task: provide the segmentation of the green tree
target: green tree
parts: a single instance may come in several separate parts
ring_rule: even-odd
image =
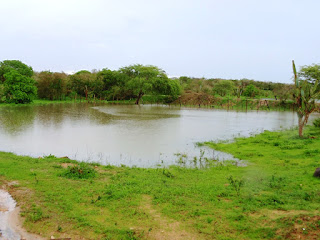
[[[245,89],[243,93],[244,96],[251,97],[253,98],[254,97],[257,95],[258,95],[259,91],[260,90],[256,88],[253,84],[249,84]]]
[[[28,103],[32,102],[32,101],[36,95],[37,91],[37,89],[35,85],[35,81],[31,78],[27,76],[21,74],[15,70],[11,70],[4,75],[5,80],[4,83],[4,92],[6,100],[6,102],[13,103]]]
[[[235,83],[229,80],[219,80],[219,81],[215,83],[213,88],[213,92],[223,97],[224,96],[232,93],[235,87]]]
[[[0,83],[0,102],[6,101],[5,100],[5,93],[4,84]]]
[[[278,99],[282,102],[284,102],[291,97],[293,93],[294,87],[292,84],[287,84],[277,83],[275,89],[274,87],[273,91],[272,91],[275,98],[277,101]]]
[[[28,77],[32,77],[33,75],[33,71],[32,67],[28,66],[20,61],[18,60],[6,60],[2,62],[0,62],[0,82],[4,82],[5,80],[5,79],[4,75],[12,70],[14,70],[20,74]]]
[[[141,99],[144,94],[159,94],[168,95],[174,98],[179,95],[181,90],[179,82],[174,80],[169,79],[166,74],[165,71],[155,66],[149,65],[143,66],[145,65],[137,64],[135,65],[128,66],[120,69],[119,72],[125,74],[127,78],[126,85],[127,89],[131,90],[136,97],[137,98],[135,103],[139,104]]]
[[[35,75],[36,83],[37,81],[38,93],[38,97],[40,98],[53,100],[62,99],[62,96],[67,94],[66,89],[67,80],[67,76],[65,73],[61,73],[55,72],[55,73],[47,71],[43,71]]]
[[[33,69],[20,61],[16,60],[6,60],[0,63],[0,82],[3,83],[3,91],[4,97],[6,102],[15,103],[28,103],[32,101],[36,95],[37,89],[35,85],[35,81],[31,78],[33,75]]]
[[[298,74],[299,78],[303,80],[307,80],[309,82],[314,84],[314,83],[320,79],[320,65],[314,64],[313,65],[307,66],[302,66]]]
[[[113,71],[109,69],[105,68],[98,72],[97,76],[100,81],[102,81],[104,94],[107,99],[113,99],[111,100],[120,99],[125,99],[126,97],[129,93],[127,92],[125,88],[125,84],[127,77],[125,74],[121,73],[118,71]]]
[[[97,98],[101,97],[102,92],[103,88],[103,82],[98,78],[96,73],[92,73],[88,71],[84,70],[82,70],[68,77],[70,78],[69,84],[69,88],[76,93],[81,96],[83,96],[88,100],[92,98],[99,97]]]
[[[293,67],[294,79],[295,85],[294,98],[296,102],[297,108],[298,119],[299,131],[299,136],[303,138],[303,128],[308,121],[309,116],[316,108],[315,104],[315,100],[320,97],[319,85],[320,77],[314,77],[314,75],[305,75],[308,69],[307,65],[303,67],[303,73],[304,79],[300,79],[299,76],[302,73],[297,73],[294,61],[292,61]],[[313,65],[308,67],[313,68]],[[312,78],[312,81],[307,81]]]

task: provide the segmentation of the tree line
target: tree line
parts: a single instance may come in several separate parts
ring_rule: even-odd
[[[117,70],[111,70],[106,68],[99,71],[89,71],[85,70],[79,71],[74,74],[69,74],[58,72],[44,71],[35,73],[31,67],[17,60],[6,60],[0,63],[0,101],[11,103],[30,103],[34,98],[53,100],[62,100],[68,98],[77,98],[109,100],[122,100],[135,99],[136,104],[140,103],[142,97],[147,94],[156,96],[161,95],[166,96],[166,101],[174,101],[181,93],[181,86],[178,80],[170,79],[165,72],[165,71],[155,66],[137,64],[124,67]]]
[[[124,100],[135,99],[135,103],[139,104],[143,96],[147,95],[156,96],[162,96],[161,100],[167,103],[174,101],[181,95],[199,93],[217,97],[256,98],[271,98],[276,100],[285,101],[289,99],[294,100],[294,96],[296,88],[295,84],[265,82],[246,79],[225,79],[213,78],[209,79],[201,78],[194,78],[183,76],[176,78],[169,78],[164,70],[155,66],[137,64],[124,67],[117,70],[112,70],[105,68],[99,71],[91,71],[84,70],[71,74],[50,71],[34,72],[32,68],[17,60],[5,60],[0,63],[0,102],[17,103],[26,103],[31,102],[34,98],[53,100],[59,100],[83,98],[87,100],[97,99],[106,100]],[[314,65],[308,66],[303,66],[297,74],[301,80],[306,80],[309,84],[313,84],[320,79],[320,65]]]

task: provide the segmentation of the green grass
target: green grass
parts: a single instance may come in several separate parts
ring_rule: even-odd
[[[3,184],[18,181],[7,188],[21,206],[26,228],[43,236],[67,237],[91,239],[148,239],[155,232],[183,232],[199,239],[283,239],[287,237],[294,239],[301,233],[306,237],[320,236],[319,230],[320,226],[319,208],[320,196],[320,179],[312,177],[315,168],[320,166],[320,131],[313,127],[307,127],[305,133],[308,138],[300,139],[295,129],[281,132],[265,132],[254,137],[237,139],[232,143],[205,143],[215,149],[231,153],[237,157],[247,161],[247,167],[239,167],[229,164],[218,164],[214,167],[198,169],[175,167],[152,169],[106,166],[95,164],[80,164],[68,159],[61,159],[50,156],[43,158],[34,158],[19,156],[9,153],[0,152],[0,179]],[[79,169],[83,172],[95,173],[86,177],[73,176]],[[173,230],[163,224],[178,222],[179,228]],[[160,218],[163,226],[159,225]]]

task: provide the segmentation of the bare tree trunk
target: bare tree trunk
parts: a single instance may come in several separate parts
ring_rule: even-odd
[[[137,105],[139,105],[140,99],[141,99],[143,95],[144,94],[140,91],[137,99],[135,103]]]

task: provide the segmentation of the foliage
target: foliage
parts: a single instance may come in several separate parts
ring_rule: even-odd
[[[316,64],[312,64],[314,65],[306,66],[302,66],[298,74],[299,78],[303,80],[307,80],[309,82],[315,84],[318,80],[319,82],[320,76],[320,65]]]
[[[32,101],[36,95],[36,89],[34,80],[31,78],[33,75],[33,69],[20,61],[16,60],[6,60],[0,63],[0,84],[3,83],[0,90],[0,102],[3,98],[7,103],[28,103]]]
[[[227,79],[213,78],[211,79],[182,76],[178,78],[169,79],[166,74],[165,71],[155,66],[137,64],[121,68],[118,70],[112,70],[105,68],[100,71],[94,71],[81,70],[74,74],[70,75],[62,73],[46,71],[33,74],[32,68],[16,60],[6,60],[0,63],[0,81],[4,82],[4,74],[12,70],[16,70],[21,74],[27,76],[33,76],[36,81],[38,90],[38,96],[40,99],[59,100],[66,100],[71,98],[75,101],[84,97],[88,102],[96,99],[117,101],[120,100],[125,101],[135,99],[138,104],[144,95],[153,96],[164,99],[164,103],[169,103],[174,101],[182,95],[192,94],[196,93],[207,98],[201,100],[201,105],[208,105],[215,104],[211,100],[219,95],[223,98],[227,95],[229,99],[235,97],[239,99],[243,96],[251,98],[259,98],[263,97],[279,99],[284,106],[291,97],[293,85],[278,83],[256,81],[248,79]],[[313,82],[319,69],[319,65],[313,65],[310,70],[307,65],[303,67],[299,73],[301,78]]]
[[[313,121],[313,125],[318,128],[320,128],[320,118],[318,118]]]
[[[1,84],[0,82],[0,103],[5,101],[5,91],[4,84]]]
[[[273,90],[273,94],[276,100],[285,101],[290,98],[293,94],[294,90],[294,86],[290,84],[276,84],[276,86]]]
[[[169,79],[166,74],[165,71],[155,66],[149,65],[144,66],[144,65],[137,64],[135,65],[128,66],[120,69],[119,72],[126,76],[126,85],[127,89],[131,90],[136,97],[136,104],[139,104],[141,97],[145,94],[161,94],[170,95],[174,97],[178,96],[180,93],[180,86],[178,81],[174,81]]]
[[[230,184],[236,192],[237,196],[240,196],[240,192],[242,187],[244,184],[244,180],[242,179],[234,179],[234,177],[233,176],[230,176],[229,175],[228,180]]]
[[[7,60],[0,62],[0,82],[5,82],[5,77],[3,76],[12,70],[14,70],[20,74],[24,76],[31,77],[33,76],[33,71],[32,67],[28,66],[20,61],[18,60]]]
[[[305,79],[304,80],[299,78],[296,69],[294,61],[293,62],[292,60],[294,77],[295,87],[294,97],[296,102],[297,108],[298,119],[299,131],[299,136],[303,138],[303,128],[306,124],[308,121],[310,115],[315,109],[315,100],[319,98],[320,97],[320,93],[319,84],[320,78],[314,79],[313,80],[315,81],[309,82],[307,79],[309,78],[305,75],[304,75]],[[304,70],[309,69],[305,65]],[[309,68],[313,68],[312,66]]]
[[[60,175],[71,179],[85,179],[94,178],[96,175],[96,171],[90,165],[82,163],[78,163],[80,164],[73,165],[68,167],[65,172]]]
[[[32,102],[32,101],[36,95],[37,89],[35,85],[35,81],[31,78],[27,76],[21,74],[15,70],[11,70],[4,75],[5,80],[4,85],[4,93],[6,98],[6,102],[11,103],[28,103]]]
[[[114,100],[125,99],[129,96],[129,97],[133,94],[125,88],[126,76],[118,71],[113,71],[109,69],[105,68],[106,69],[103,69],[97,73],[97,76],[103,84],[104,96],[105,97],[110,100]]]
[[[259,94],[259,90],[252,84],[249,84],[245,89],[243,93],[243,95],[248,97],[252,97],[252,98]]]
[[[85,97],[87,101],[88,100],[94,98],[98,98],[102,97],[103,85],[103,81],[102,83],[101,79],[97,78],[97,74],[84,70],[82,70],[68,77],[70,78],[69,85],[70,90],[75,92],[77,95]]]
[[[218,80],[214,85],[213,89],[213,93],[217,94],[221,96],[225,96],[225,95],[233,93],[234,88],[235,90],[235,86],[234,82],[233,82],[229,80]]]
[[[53,73],[48,71],[44,71],[37,74],[36,73],[35,79],[37,83],[38,93],[38,97],[42,99],[59,100],[61,100],[63,96],[67,96],[67,78],[68,76],[64,73]]]

